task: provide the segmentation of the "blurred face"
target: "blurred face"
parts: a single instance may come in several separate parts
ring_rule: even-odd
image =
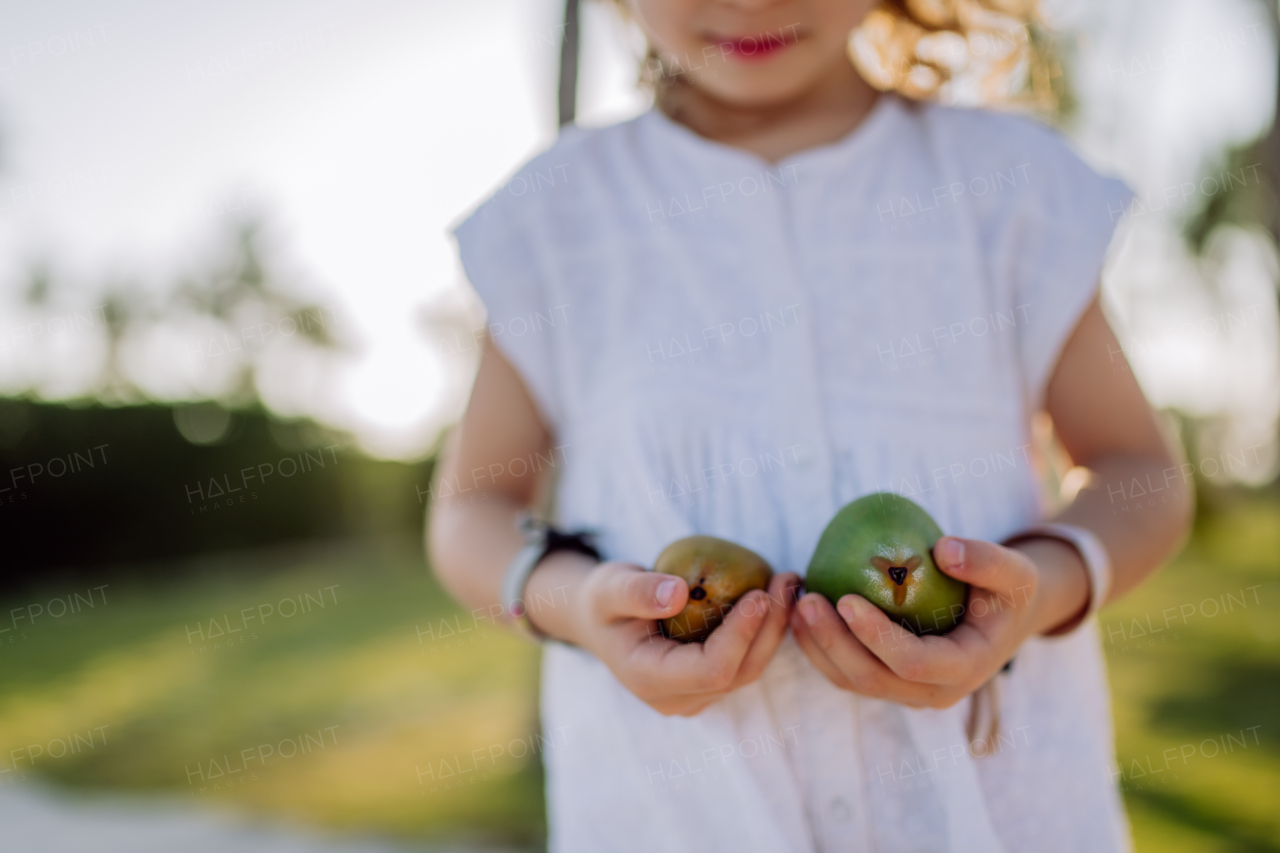
[[[659,55],[666,73],[679,72],[693,87],[718,100],[744,107],[778,104],[801,95],[815,87],[834,71],[847,74],[850,64],[847,54],[848,35],[876,4],[875,0],[627,0],[629,8]]]

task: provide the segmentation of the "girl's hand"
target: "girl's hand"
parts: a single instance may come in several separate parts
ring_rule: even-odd
[[[984,541],[944,537],[934,547],[935,562],[942,571],[971,585],[964,622],[944,636],[915,636],[860,595],[845,595],[835,608],[822,596],[812,592],[800,599],[790,620],[797,640],[812,663],[838,687],[915,707],[948,708],[975,691],[1007,663],[1026,639],[1069,621],[1084,608],[1088,593],[1087,573],[1077,553],[1067,544],[1047,539],[1026,539],[1015,549]]]
[[[758,679],[783,639],[800,580],[796,574],[775,575],[766,591],[752,591],[738,601],[704,643],[683,644],[663,637],[656,620],[677,615],[687,602],[688,586],[682,578],[651,572],[632,564],[613,562],[594,567],[574,592],[577,614],[573,640],[600,659],[630,691],[661,714],[693,716],[729,692]]]

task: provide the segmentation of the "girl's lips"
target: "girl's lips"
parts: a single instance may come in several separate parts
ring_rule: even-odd
[[[785,48],[795,43],[797,39],[792,26],[790,33],[786,29],[749,36],[718,38],[713,40],[720,49],[723,57],[745,62],[756,62],[773,57]]]

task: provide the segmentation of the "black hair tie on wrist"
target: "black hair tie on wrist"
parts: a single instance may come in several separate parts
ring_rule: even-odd
[[[594,544],[594,535],[585,531],[571,532],[565,532],[549,526],[546,531],[545,547],[543,552],[542,559],[557,551],[568,551],[582,554],[590,557],[598,561],[602,561],[602,556]]]

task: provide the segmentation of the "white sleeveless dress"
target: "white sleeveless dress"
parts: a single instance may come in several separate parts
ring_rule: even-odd
[[[948,533],[996,541],[1043,516],[1028,430],[1062,346],[1090,300],[1129,190],[1085,166],[1055,133],[1025,118],[912,103],[887,95],[846,139],[772,163],[700,137],[655,111],[607,129],[567,131],[455,230],[465,274],[486,305],[495,341],[521,375],[562,450],[556,498],[560,526],[599,530],[606,557],[649,565],[668,542],[697,532],[734,540],[760,553],[778,570],[803,572],[825,524],[844,503],[876,490],[893,490],[922,504]],[[661,716],[634,697],[593,656],[560,644],[546,646],[542,684],[543,727],[558,734],[545,756],[552,851],[1009,851],[1128,850],[1128,832],[1116,784],[1108,694],[1095,620],[1065,637],[1029,640],[1001,681],[1003,727],[999,751],[972,756],[964,733],[969,701],[944,711],[914,710],[837,689],[809,664],[790,635],[762,678],[691,718]]]

